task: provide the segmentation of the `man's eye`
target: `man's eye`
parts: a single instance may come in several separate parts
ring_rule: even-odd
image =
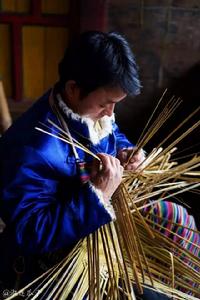
[[[98,105],[102,108],[105,108],[105,105],[102,104]]]

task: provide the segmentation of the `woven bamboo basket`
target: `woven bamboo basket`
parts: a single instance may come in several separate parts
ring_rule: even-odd
[[[136,171],[125,171],[120,185],[112,197],[112,202],[116,216],[116,220],[100,228],[94,233],[79,242],[64,260],[7,299],[11,300],[31,288],[33,295],[25,299],[59,299],[63,300],[68,299],[80,300],[85,299],[95,300],[106,299],[136,299],[136,293],[142,295],[144,287],[160,292],[174,299],[200,299],[200,259],[182,246],[180,242],[184,238],[166,228],[172,236],[177,236],[178,243],[162,233],[164,219],[156,223],[149,213],[144,213],[148,208],[169,198],[171,199],[186,191],[195,191],[199,193],[198,189],[200,185],[200,172],[198,168],[200,164],[200,157],[197,153],[181,164],[177,163],[172,157],[175,152],[177,143],[199,126],[200,121],[185,131],[173,142],[163,148],[161,143],[150,153]],[[179,100],[172,99],[154,122],[152,115],[137,145],[137,150],[143,147],[174,111],[179,104]],[[69,143],[71,143],[66,133],[54,123],[56,133],[48,132],[48,126],[44,124],[44,126],[37,129]],[[191,118],[200,110],[197,109],[163,140],[163,144]],[[77,146],[99,160],[99,158],[78,142],[74,141]],[[192,244],[200,252],[200,246],[186,239],[186,244]],[[196,233],[200,235],[198,231],[192,230]],[[180,224],[173,224],[179,227]]]

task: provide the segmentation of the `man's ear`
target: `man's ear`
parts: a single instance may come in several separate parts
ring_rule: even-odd
[[[66,96],[69,101],[74,101],[75,99],[75,101],[79,100],[80,96],[80,89],[77,84],[74,80],[70,80],[66,82],[65,87],[65,92]]]

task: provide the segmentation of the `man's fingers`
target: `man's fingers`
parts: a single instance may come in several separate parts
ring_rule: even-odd
[[[91,178],[92,178],[96,177],[100,169],[100,163],[101,165],[100,161],[99,161],[96,159],[94,159],[89,167],[90,173]]]
[[[127,156],[128,156],[126,151],[122,150],[120,154],[122,160],[125,161],[127,160]]]
[[[120,161],[116,158],[112,156],[107,154],[99,153],[98,156],[100,158],[102,166],[101,170],[97,173],[95,178],[92,178],[92,182],[94,185],[96,187],[102,191],[105,199],[109,200],[112,195],[119,185],[122,179],[123,172],[124,168],[121,166]]]
[[[121,175],[123,175],[124,169],[124,167],[120,165],[120,169]]]
[[[109,155],[104,154],[102,153],[98,153],[97,156],[101,159],[102,167],[102,171],[106,171],[110,169],[112,165],[111,164],[110,158]]]
[[[116,158],[110,155],[101,153],[96,154],[98,155],[98,156],[101,160],[103,167],[104,170],[108,170],[108,169],[110,170],[111,168],[115,168],[119,166],[120,166],[120,162],[119,159]]]
[[[133,171],[137,169],[138,165],[139,164],[130,164],[128,165],[127,165],[125,169],[128,170],[132,170]]]

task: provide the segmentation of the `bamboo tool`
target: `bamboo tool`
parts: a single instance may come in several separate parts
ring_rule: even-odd
[[[12,123],[12,121],[8,106],[7,101],[4,90],[2,81],[0,79],[0,128],[1,132],[4,132]]]
[[[31,288],[39,291],[32,297],[26,297],[26,299],[66,299],[73,292],[72,300],[82,300],[86,294],[89,300],[111,299],[115,300],[122,299],[137,299],[132,284],[137,286],[137,291],[141,294],[144,286],[158,291],[176,299],[199,299],[200,295],[200,260],[179,243],[174,241],[161,233],[163,229],[168,230],[169,234],[175,236],[186,245],[192,245],[199,252],[199,244],[180,236],[177,232],[173,232],[163,226],[164,218],[158,222],[154,222],[150,215],[144,214],[144,210],[165,199],[172,198],[187,190],[196,190],[200,185],[200,172],[197,168],[200,164],[200,157],[196,154],[183,163],[179,164],[170,158],[178,150],[174,147],[177,143],[177,139],[165,148],[158,147],[152,150],[137,172],[130,171],[124,172],[122,183],[112,197],[112,202],[115,210],[116,220],[104,226],[97,231],[78,243],[74,249],[63,261],[20,291],[7,299],[12,299],[21,293]],[[160,116],[150,125],[145,137],[140,139],[139,148],[147,143],[152,130],[156,132],[174,111],[179,102],[173,99]],[[43,123],[39,130],[54,137],[62,140],[67,143],[71,143],[67,133],[50,121],[51,127]],[[182,139],[200,124],[198,122],[179,135]],[[94,154],[78,142],[74,140],[76,146],[96,158]],[[192,232],[200,234],[194,230],[181,225],[181,227]],[[184,121],[178,126],[181,130],[182,125]],[[175,223],[178,229],[180,225]]]

